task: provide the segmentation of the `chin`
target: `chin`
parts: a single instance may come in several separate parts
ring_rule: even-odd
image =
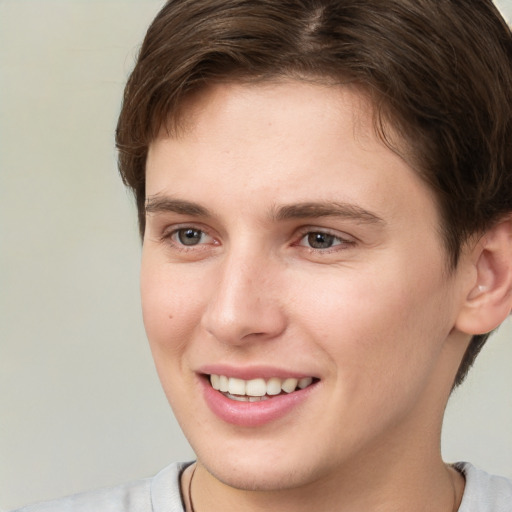
[[[250,450],[244,454],[239,453],[232,457],[220,456],[216,454],[209,454],[203,458],[199,457],[200,462],[212,476],[224,484],[240,490],[251,491],[274,491],[297,488],[307,485],[320,478],[322,472],[320,468],[309,467],[305,466],[301,453],[294,457],[281,453],[267,458],[262,454],[256,454]]]
[[[232,469],[226,468],[220,468],[216,466],[215,468],[206,467],[209,472],[218,480],[224,484],[240,490],[269,492],[300,487],[306,484],[304,476],[289,468],[277,469],[273,467],[269,472],[269,467],[262,468],[248,467],[240,466]]]

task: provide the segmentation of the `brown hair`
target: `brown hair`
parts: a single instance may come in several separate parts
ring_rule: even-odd
[[[491,0],[169,0],[151,24],[126,87],[116,135],[121,176],[135,194],[141,235],[145,226],[145,165],[148,147],[164,124],[177,127],[183,97],[214,82],[232,80],[262,80],[283,77],[309,77],[340,82],[355,81],[367,90],[374,101],[376,129],[385,142],[393,148],[393,137],[385,131],[387,126],[405,142],[416,169],[434,192],[443,220],[441,228],[451,268],[456,267],[462,245],[470,235],[482,232],[512,210],[512,34]],[[473,336],[456,377],[455,386],[461,383],[488,335]]]

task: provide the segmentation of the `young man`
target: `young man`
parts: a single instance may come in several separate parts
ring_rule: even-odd
[[[445,465],[439,452],[443,412],[453,386],[460,384],[487,337],[509,314],[512,303],[512,36],[490,0],[171,0],[152,23],[126,89],[117,132],[122,177],[135,194],[143,243],[141,282],[144,321],[160,379],[170,403],[198,458],[193,464],[174,464],[152,479],[35,508],[31,510],[186,511],[369,511],[503,512],[512,510],[512,482],[488,475],[467,463]]]

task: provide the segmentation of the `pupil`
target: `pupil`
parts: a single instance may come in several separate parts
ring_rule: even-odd
[[[202,233],[201,231],[195,229],[189,228],[187,229],[182,229],[178,231],[178,237],[180,242],[184,245],[195,245],[200,242]]]
[[[334,237],[335,236],[324,233],[310,233],[308,236],[308,242],[311,247],[317,249],[322,249],[329,248],[333,245]]]

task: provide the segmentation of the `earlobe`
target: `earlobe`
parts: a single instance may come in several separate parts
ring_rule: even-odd
[[[471,253],[471,263],[474,267],[473,276],[457,319],[455,327],[462,332],[473,335],[488,333],[500,325],[508,316],[512,308],[512,218],[507,217],[486,232],[480,239]]]

